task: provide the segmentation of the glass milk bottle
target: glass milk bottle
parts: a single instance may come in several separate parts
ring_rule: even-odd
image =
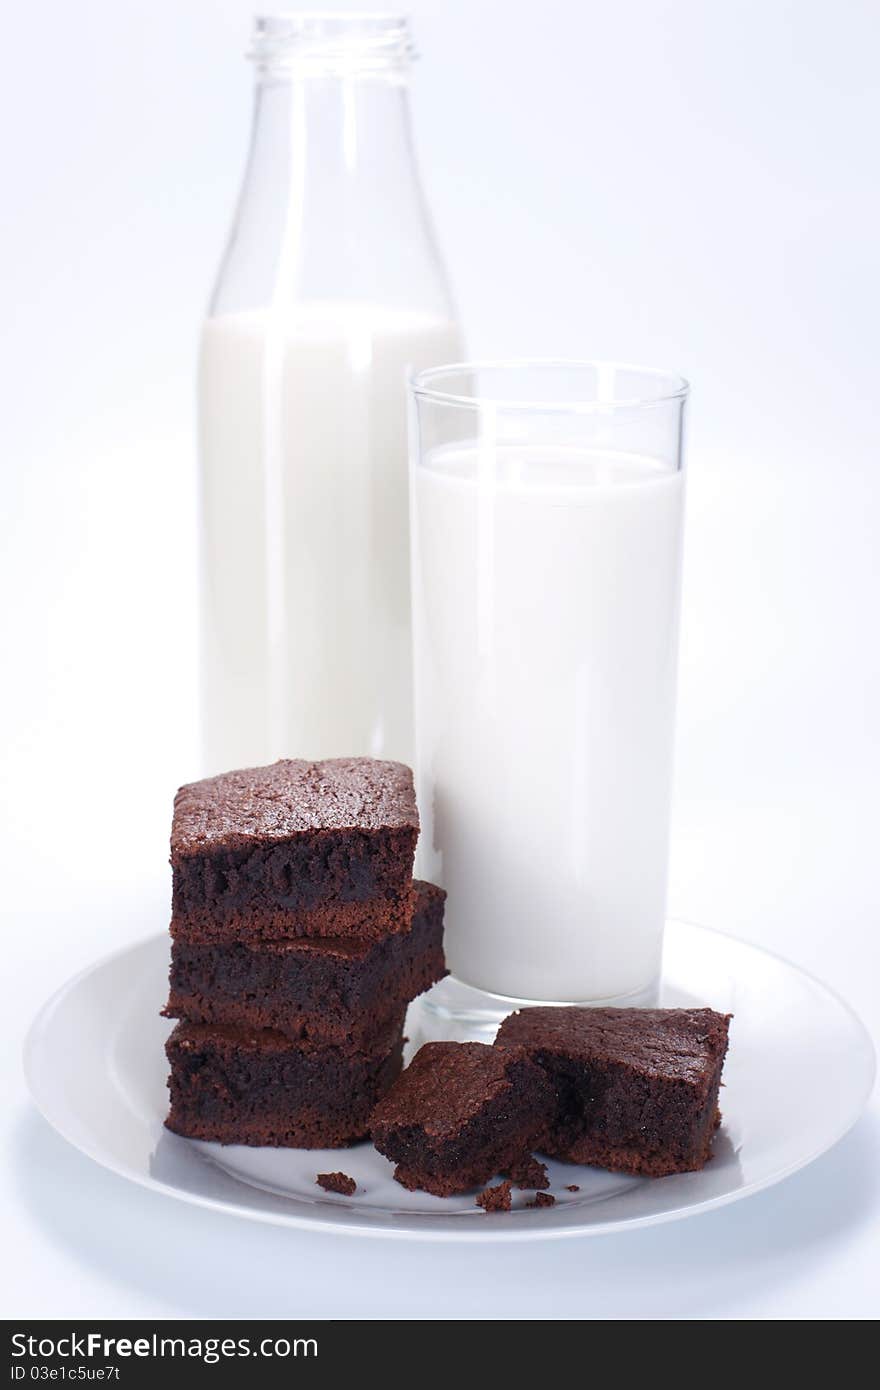
[[[202,715],[204,771],[210,773],[287,756],[375,755],[413,761],[406,415],[406,379],[411,372],[462,356],[452,304],[417,176],[409,122],[408,83],[412,50],[407,20],[375,15],[295,14],[257,19],[252,54],[257,72],[253,126],[243,188],[202,338],[199,389],[202,535]]]

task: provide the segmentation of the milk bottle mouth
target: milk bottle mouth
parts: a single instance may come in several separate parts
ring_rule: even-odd
[[[617,411],[635,411],[686,402],[690,384],[680,375],[668,370],[600,360],[525,358],[470,361],[448,364],[421,371],[410,379],[411,392],[420,400],[479,410],[493,409],[503,412],[530,412],[540,414],[598,414]]]
[[[260,72],[356,76],[404,71],[416,56],[408,17],[393,13],[299,11],[255,16],[251,45],[247,56],[255,62]]]

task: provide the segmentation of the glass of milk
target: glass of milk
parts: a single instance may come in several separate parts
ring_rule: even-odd
[[[413,50],[408,20],[393,15],[320,11],[258,17],[250,50],[255,72],[252,130],[241,194],[202,337],[199,382],[202,562],[201,611],[203,768],[208,773],[294,756],[374,755],[413,761],[406,415],[408,373],[459,356],[462,349],[451,298],[419,181],[410,127],[409,82]]]
[[[453,978],[430,997],[429,1007],[452,1016],[477,1018],[507,1011],[511,1000],[647,1005],[657,996],[665,910],[684,502],[683,423],[688,387],[683,378],[656,370],[594,362],[524,361],[459,364],[421,371],[412,381],[411,503],[417,776],[422,828],[418,873],[447,888],[446,951]]]

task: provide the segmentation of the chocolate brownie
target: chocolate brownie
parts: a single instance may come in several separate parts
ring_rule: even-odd
[[[316,1183],[328,1192],[346,1196],[353,1196],[357,1189],[356,1181],[348,1175],[339,1171],[329,1173],[317,1174]]]
[[[194,943],[275,940],[304,936],[333,937],[355,935],[376,940],[394,931],[408,931],[412,913],[412,865],[419,825],[411,771],[401,764],[364,757],[321,761],[283,760],[269,766],[235,771],[184,786],[176,794],[171,838],[172,890],[172,934],[179,940]]]
[[[165,1124],[174,1132],[195,1139],[256,1146],[326,1148],[346,1146],[367,1135],[372,1108],[400,1071],[402,1054],[402,1021],[399,1017],[395,1026],[387,1029],[381,1046],[371,1056],[354,1050],[295,1043],[277,1031],[234,1028],[216,1024],[178,1023],[165,1046],[170,1065],[171,1110]]]
[[[359,938],[303,938],[287,942],[194,944],[178,939],[172,942],[169,1000],[165,1016],[278,1030],[290,1037],[373,1050],[373,1038],[417,996],[446,974],[442,943],[444,891],[430,884],[415,882],[415,909],[409,933],[393,933],[376,942]]]
[[[510,1211],[512,1203],[512,1183],[507,1179],[498,1184],[487,1187],[475,1197],[476,1205],[482,1207],[486,1212],[505,1211]]]
[[[515,1187],[522,1190],[534,1190],[545,1189],[551,1186],[546,1166],[530,1154],[526,1154],[505,1173]]]
[[[395,1177],[403,1186],[445,1196],[483,1185],[491,1176],[514,1169],[540,1138],[554,1112],[555,1092],[544,1071],[519,1049],[497,1048],[478,1043],[432,1042],[423,1046],[372,1115],[371,1132],[376,1149],[397,1164]]]
[[[719,1121],[717,1103],[722,1068],[727,1048],[729,1017],[708,1009],[630,1009],[533,1007],[512,1015],[502,1023],[495,1044],[501,1050],[513,1045],[519,1053],[524,1049],[544,1070],[557,1088],[557,1111],[543,1150],[565,1160],[629,1173],[656,1176],[700,1169],[709,1158],[713,1135]]]

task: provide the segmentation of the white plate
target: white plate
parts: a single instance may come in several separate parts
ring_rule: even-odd
[[[665,941],[663,1004],[709,1006],[735,1014],[721,1103],[724,1117],[712,1160],[703,1172],[651,1181],[556,1163],[549,1164],[555,1207],[488,1214],[475,1207],[473,1195],[448,1200],[406,1191],[393,1181],[391,1165],[368,1144],[336,1151],[250,1149],[183,1140],[162,1128],[167,1100],[163,1043],[171,1025],[157,1016],[167,990],[168,938],[162,934],[96,963],[61,989],[38,1014],[25,1044],[25,1071],[33,1098],[44,1116],[68,1141],[102,1165],[142,1185],[194,1203],[265,1222],[348,1234],[451,1240],[507,1240],[599,1234],[685,1217],[745,1197],[782,1179],[822,1154],[851,1128],[871,1091],[874,1069],[873,1045],[857,1017],[829,989],[788,962],[727,936],[680,922],[669,922]],[[317,1173],[342,1169],[358,1180],[358,1193],[350,1199],[325,1193],[314,1183]]]

